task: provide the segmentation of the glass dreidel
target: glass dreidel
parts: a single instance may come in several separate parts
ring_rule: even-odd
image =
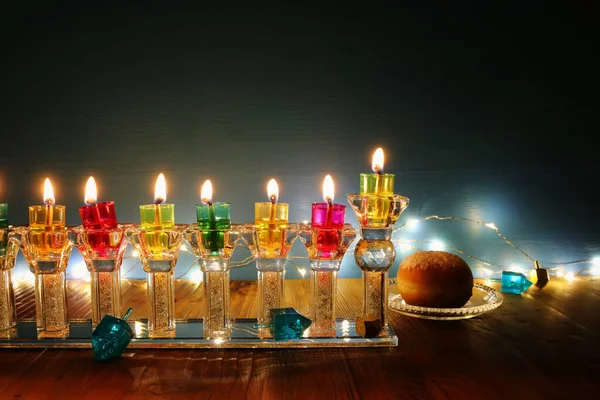
[[[17,248],[21,250],[28,264],[30,270],[35,276],[35,294],[37,335],[38,339],[63,339],[69,336],[69,327],[67,303],[66,269],[73,245],[68,236],[68,229],[64,226],[65,206],[33,206],[29,208],[30,220],[30,227],[16,227],[9,235],[8,253],[12,258],[16,256]]]
[[[198,262],[203,273],[203,294],[204,306],[203,321],[204,337],[208,339],[230,339],[231,335],[230,304],[230,262],[232,254],[241,234],[241,225],[232,225],[222,226],[217,229],[202,229],[197,226],[191,226],[186,233],[186,238],[192,250],[198,259]]]
[[[17,334],[16,323],[16,310],[14,300],[14,296],[12,280],[12,269],[15,263],[16,254],[19,248],[13,245],[12,249],[7,248],[10,229],[6,220],[2,218],[2,208],[0,208],[0,339],[7,339],[16,338]],[[15,254],[9,254],[10,250]]]
[[[175,225],[172,210],[172,204],[157,204],[161,209],[162,224],[154,224],[155,212],[152,208],[154,205],[141,206],[142,225],[131,227],[126,230],[127,238],[138,252],[141,263],[147,278],[147,291],[149,307],[148,324],[148,334],[150,338],[170,338],[175,336],[175,316],[174,271],[178,258],[182,240],[187,226]],[[145,206],[151,210],[144,210]]]
[[[101,361],[120,356],[128,346],[134,334],[126,319],[132,314],[133,309],[130,307],[121,319],[111,315],[105,315],[101,320],[92,333],[91,341],[95,361]]]
[[[75,243],[83,258],[90,275],[90,279],[92,311],[92,328],[97,327],[104,315],[121,315],[121,279],[120,270],[127,245],[125,238],[126,229],[133,226],[132,224],[126,225],[116,225],[112,228],[98,229],[81,226],[72,229],[71,234]]]
[[[300,224],[299,235],[307,249],[310,262],[310,285],[309,306],[312,323],[310,330],[310,337],[336,337],[336,315],[335,311],[337,288],[337,275],[341,265],[342,259],[349,246],[356,236],[356,232],[350,224],[343,224],[343,215],[344,211],[342,208],[342,223],[336,228],[320,228],[314,224]]]
[[[391,239],[393,228],[399,217],[409,204],[409,198],[396,194],[347,194],[348,200],[355,213],[360,225],[360,238],[355,247],[355,262],[363,272],[363,317],[375,318],[380,320],[382,329],[380,335],[387,335],[388,329],[387,316],[388,288],[388,271],[394,262],[396,254],[394,246]]]
[[[273,309],[270,310],[270,322],[262,324],[258,323],[253,326],[259,329],[265,329],[270,328],[273,332],[273,336],[275,340],[289,340],[300,339],[304,336],[304,332],[311,326],[312,321],[299,313],[294,308],[288,307],[289,308]]]
[[[286,218],[285,223],[273,224],[248,224],[244,226],[242,235],[248,246],[254,259],[258,273],[258,321],[260,338],[273,338],[273,333],[271,324],[271,310],[283,308],[284,302],[284,291],[285,269],[288,253],[298,234],[298,226],[294,224],[288,224]]]

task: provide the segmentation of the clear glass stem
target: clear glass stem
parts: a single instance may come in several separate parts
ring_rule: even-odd
[[[91,284],[92,308],[92,327],[95,328],[106,314],[119,318],[122,316],[121,300],[120,271],[117,270],[112,272],[90,272]]]
[[[0,339],[7,339],[16,338],[16,314],[12,281],[11,276],[11,270],[0,271]],[[0,262],[4,261],[2,258]]]
[[[388,271],[369,271],[363,270],[363,286],[364,284],[363,313],[365,317],[370,314],[380,319],[382,326],[381,335],[386,335],[388,330],[387,313],[387,304],[388,294],[387,289]]]
[[[335,337],[336,333],[336,315],[335,310],[337,286],[337,270],[315,270],[311,269],[310,274],[310,312],[312,323],[310,330],[310,337]]]
[[[69,328],[67,304],[67,300],[66,271],[48,274],[35,273],[35,288],[36,314],[38,339],[44,339],[48,338],[61,339],[68,337],[69,333]]]
[[[258,270],[258,287],[259,295],[258,324],[271,324],[270,310],[273,309],[282,308],[284,303],[284,271],[262,271]],[[270,328],[259,328],[259,338],[270,338],[274,336]]]
[[[167,338],[174,337],[175,333],[175,307],[174,284],[174,275],[172,270],[167,272],[151,272],[147,273],[147,289],[149,306],[148,327],[148,334],[150,338]]]
[[[231,326],[229,305],[230,283],[230,277],[229,270],[224,271],[204,271],[204,334],[205,338],[215,339],[216,338],[229,339],[231,336]]]

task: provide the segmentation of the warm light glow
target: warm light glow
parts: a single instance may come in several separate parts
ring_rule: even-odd
[[[47,178],[45,179],[44,188],[44,203],[47,205],[54,205],[55,203],[55,198],[53,188],[51,183],[49,179]]]
[[[201,201],[206,204],[211,204],[212,202],[212,184],[210,180],[206,180],[203,185],[201,189]]]
[[[600,274],[600,265],[594,265],[590,270],[590,274],[593,276],[599,276]]]
[[[198,270],[195,270],[191,273],[191,277],[190,277],[192,281],[198,284],[203,281],[203,276],[202,271]]]
[[[558,268],[556,271],[556,276],[560,278],[565,276],[564,275],[565,273],[563,268]]]
[[[278,185],[275,179],[271,179],[268,183],[267,190],[270,201],[274,203],[278,200],[279,194],[279,190]]]
[[[569,281],[570,282],[576,279],[575,274],[571,271],[570,271],[565,274],[565,279]]]
[[[224,341],[224,339],[220,337],[216,338],[215,337],[214,342],[217,346],[218,345],[222,344]]]
[[[331,203],[333,202],[334,198],[334,183],[332,178],[331,175],[327,175],[324,179],[323,186],[323,197],[326,202]]]
[[[97,201],[97,189],[96,185],[95,180],[92,175],[90,176],[86,184],[85,195],[85,199],[84,197],[85,204],[90,205],[95,204]]]
[[[510,269],[510,271],[523,274],[524,276],[527,272],[527,271],[519,266],[513,265]]]
[[[490,276],[494,273],[493,272],[491,269],[485,268],[481,268],[484,273],[489,276]]]
[[[384,167],[384,156],[383,149],[379,148],[374,152],[372,160],[372,169],[374,173],[379,173],[377,174],[383,173]]]
[[[156,181],[155,188],[155,193],[154,200],[155,204],[161,204],[165,202],[166,202],[166,181],[164,176],[163,173],[160,173]]]
[[[300,269],[298,270],[302,277],[304,278],[306,274],[306,270],[302,268],[303,269]]]
[[[420,221],[416,219],[412,219],[407,222],[407,226],[410,228],[414,228],[418,225]]]
[[[131,254],[132,257],[137,257],[139,256],[139,252],[137,250],[133,250]]]
[[[144,324],[143,323],[139,321],[135,321],[134,326],[135,333],[136,337],[140,337],[147,329],[146,329]]]
[[[433,240],[430,245],[430,249],[436,251],[441,251],[445,249],[446,247],[444,243],[442,241],[438,240]]]
[[[498,230],[498,229],[495,225],[494,223],[486,223],[485,226],[489,228],[494,230]]]

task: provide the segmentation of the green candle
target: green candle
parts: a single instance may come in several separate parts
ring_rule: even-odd
[[[8,204],[4,203],[0,203],[0,229],[4,229],[8,228]],[[6,249],[8,237],[8,233],[9,232],[5,231],[0,233],[0,257],[4,256]]]
[[[0,229],[4,229],[8,227],[8,204],[6,203],[0,203]]]
[[[202,235],[202,242],[204,247],[212,252],[216,253],[225,246],[225,232],[230,229],[231,224],[230,211],[230,204],[225,202],[212,202],[212,185],[210,180],[206,180],[202,188],[201,195],[202,204],[196,205],[197,219],[198,227],[203,230]]]

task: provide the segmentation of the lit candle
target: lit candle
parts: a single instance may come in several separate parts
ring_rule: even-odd
[[[324,180],[323,187],[323,195],[325,202],[316,202],[312,204],[312,228],[342,229],[344,224],[345,209],[345,205],[333,203],[334,195],[334,184],[330,175],[327,175]]]
[[[8,222],[8,203],[0,203],[0,229],[4,229],[8,228],[9,223]],[[4,256],[7,244],[8,234],[0,232],[0,256]]]
[[[229,230],[231,225],[230,208],[230,204],[225,202],[212,202],[213,195],[212,184],[210,180],[206,180],[203,185],[201,191],[201,204],[196,205],[197,220],[199,228],[203,230],[202,237],[204,246],[211,251],[217,251],[224,247],[224,231]]]
[[[154,204],[140,205],[140,216],[142,229],[171,229],[175,227],[174,204],[166,204],[166,181],[164,176],[161,172],[156,180],[155,189]]]
[[[324,178],[323,187],[323,197],[326,202],[316,202],[312,204],[312,229],[317,232],[316,241],[316,248],[322,252],[321,255],[322,258],[329,258],[330,252],[337,249],[339,245],[339,237],[338,230],[343,229],[344,223],[345,211],[346,205],[333,204],[334,194],[334,185],[333,180],[329,174]]]
[[[277,182],[272,178],[268,183],[267,188],[268,196],[270,201],[266,202],[259,202],[255,203],[255,227],[259,230],[269,230],[269,234],[265,237],[261,233],[260,238],[261,244],[265,245],[270,248],[282,237],[280,232],[276,236],[273,230],[286,228],[288,223],[288,217],[289,205],[286,203],[281,203],[277,201],[279,196],[279,190]]]
[[[113,229],[117,228],[117,220],[115,210],[114,201],[109,201],[97,203],[97,189],[95,179],[90,176],[86,184],[84,201],[86,205],[79,208],[80,218],[85,229]]]
[[[43,196],[44,205],[29,206],[29,216],[30,226],[35,229],[41,229],[52,230],[55,228],[63,228],[65,225],[65,215],[66,208],[62,205],[55,205],[55,200],[53,188],[50,180],[46,177],[44,185],[44,198]]]
[[[8,228],[8,204],[6,203],[0,203],[0,229],[3,229]]]
[[[366,195],[394,196],[394,174],[384,174],[384,154],[382,149],[378,148],[375,152],[372,159],[372,167],[373,173],[362,173],[360,176],[360,195]]]

